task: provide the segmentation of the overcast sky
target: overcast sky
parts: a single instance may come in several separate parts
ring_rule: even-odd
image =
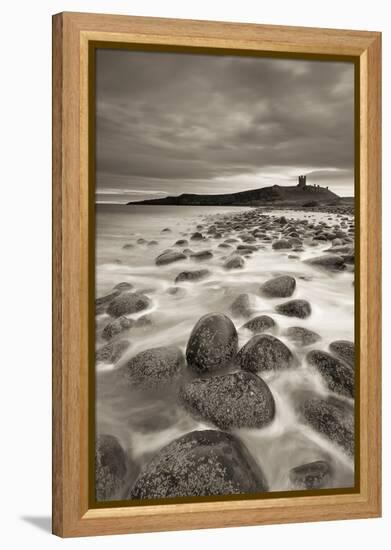
[[[272,185],[293,185],[301,172],[307,174],[307,182],[328,186],[341,196],[353,195],[354,143],[354,67],[349,63],[167,53],[99,49],[97,53],[96,77],[97,179],[97,201],[118,202],[190,192],[203,193],[225,193]]]

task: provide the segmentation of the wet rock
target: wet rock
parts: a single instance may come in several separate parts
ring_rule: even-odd
[[[166,265],[175,262],[183,260],[187,258],[185,254],[180,252],[172,251],[165,251],[156,258],[155,263],[157,265]]]
[[[344,269],[344,260],[341,255],[333,254],[326,254],[314,258],[310,258],[304,261],[308,264],[313,266],[322,268],[327,269],[333,271],[339,271]]]
[[[348,397],[354,397],[354,374],[352,368],[328,353],[320,350],[312,350],[306,355],[307,362],[314,367],[320,372],[328,387],[332,391]]]
[[[96,351],[95,358],[97,362],[110,363],[116,363],[127,349],[128,349],[130,345],[129,341],[125,340],[115,340],[117,341],[109,342],[100,348]]]
[[[129,319],[125,316],[121,316],[110,322],[105,326],[103,330],[101,335],[104,340],[110,340],[121,334],[134,326],[135,322],[133,319]]]
[[[115,290],[104,296],[100,297],[95,300],[95,314],[97,315],[105,312],[107,307],[111,301],[115,298],[120,295],[120,290]]]
[[[174,287],[170,287],[167,289],[167,293],[178,298],[184,297],[186,295],[186,291],[185,289],[181,287],[173,286]]]
[[[127,458],[125,453],[118,440],[113,435],[99,435],[96,442],[95,459],[95,478],[96,500],[101,501],[113,500],[120,498],[120,494],[127,474]]]
[[[315,430],[327,437],[332,441],[339,445],[350,455],[354,455],[354,409],[346,402],[334,397],[330,397],[327,399],[317,398],[313,398],[306,401],[301,405],[300,410],[304,420]]]
[[[139,312],[151,306],[151,301],[146,295],[139,293],[128,292],[124,292],[114,299],[110,303],[107,309],[107,313],[112,316],[115,317]]]
[[[292,247],[292,245],[290,241],[286,239],[281,239],[276,241],[275,240],[272,244],[272,248],[275,250],[286,249],[291,249]]]
[[[338,340],[340,341],[335,341],[331,343],[329,347],[332,353],[333,354],[353,368],[355,363],[355,350],[354,343],[349,341],[343,340]]]
[[[203,251],[194,252],[190,257],[194,260],[199,261],[203,261],[208,260],[213,257],[213,253],[209,250],[201,250]]]
[[[245,324],[241,327],[251,331],[255,334],[261,333],[275,328],[276,324],[274,320],[269,316],[265,315],[261,315],[252,319]]]
[[[176,247],[177,246],[187,246],[188,244],[188,240],[184,239],[180,239],[175,242]]]
[[[229,365],[236,355],[238,348],[238,335],[235,327],[231,320],[225,315],[218,313],[212,313],[204,316],[199,320],[193,329],[189,338],[186,351],[186,356],[189,367],[198,373],[215,372]]]
[[[286,345],[277,338],[269,334],[259,334],[252,337],[241,349],[238,354],[237,359],[238,363],[243,370],[253,372],[259,372],[284,369],[288,368],[294,364],[294,358],[292,353]]]
[[[224,432],[212,430],[192,431],[172,442],[157,453],[141,472],[128,496],[133,499],[157,499],[171,497],[184,497],[240,494],[268,491],[267,483],[262,471],[255,463],[242,443],[232,435]]]
[[[286,331],[286,336],[291,340],[297,344],[301,346],[307,346],[315,343],[321,339],[320,335],[315,332],[303,327],[289,327]]]
[[[202,240],[203,238],[203,237],[202,233],[198,232],[196,232],[192,234],[190,238],[192,239],[190,240]]]
[[[311,313],[311,307],[308,301],[301,299],[297,299],[295,300],[291,300],[282,304],[277,305],[275,309],[279,313],[290,317],[307,318]]]
[[[253,374],[244,372],[230,374],[192,381],[183,386],[180,393],[180,397],[186,409],[197,418],[213,423],[222,430],[229,430],[235,428],[261,428],[273,420],[275,413],[275,405],[273,396],[267,384],[260,378]]]
[[[264,283],[261,287],[261,293],[268,297],[274,298],[278,298],[291,297],[296,287],[296,281],[294,277],[288,276],[280,276],[269,280]]]
[[[184,282],[192,282],[197,281],[203,279],[209,275],[210,271],[206,269],[200,269],[202,270],[188,271],[184,271],[178,274],[176,278],[175,279],[175,283]]]
[[[238,296],[231,305],[230,310],[234,316],[238,317],[242,316],[243,317],[249,317],[253,314],[253,310],[250,304],[250,298],[248,294],[244,293]]]
[[[329,486],[333,474],[330,466],[326,461],[320,460],[306,464],[301,465],[292,469],[289,474],[289,478],[293,486],[297,489],[320,489]]]
[[[116,285],[115,285],[113,289],[121,292],[128,291],[132,289],[133,289],[133,285],[131,283],[127,282],[121,282]]]
[[[139,353],[128,361],[122,369],[122,374],[127,381],[131,382],[134,387],[142,389],[159,389],[172,384],[178,381],[182,375],[185,364],[184,356],[180,348],[173,346],[152,348]]]
[[[227,269],[241,269],[243,268],[245,264],[245,260],[240,256],[238,254],[227,259],[225,263],[224,264],[224,268]]]

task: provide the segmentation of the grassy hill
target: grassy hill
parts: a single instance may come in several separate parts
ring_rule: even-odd
[[[181,205],[204,206],[239,206],[286,205],[290,204],[297,205],[302,205],[309,202],[325,203],[334,202],[339,202],[340,197],[326,188],[322,187],[317,187],[308,185],[304,187],[294,186],[281,186],[275,185],[273,186],[227,194],[208,195],[196,194],[183,194],[176,196],[170,196],[163,198],[146,200],[126,203],[130,204],[157,205]]]

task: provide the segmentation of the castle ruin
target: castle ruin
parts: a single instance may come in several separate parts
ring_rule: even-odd
[[[298,188],[305,188],[306,186],[306,175],[299,175],[298,180]]]

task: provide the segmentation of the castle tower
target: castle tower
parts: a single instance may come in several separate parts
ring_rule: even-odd
[[[302,188],[306,187],[306,175],[300,175],[298,178],[298,187],[300,188]]]

